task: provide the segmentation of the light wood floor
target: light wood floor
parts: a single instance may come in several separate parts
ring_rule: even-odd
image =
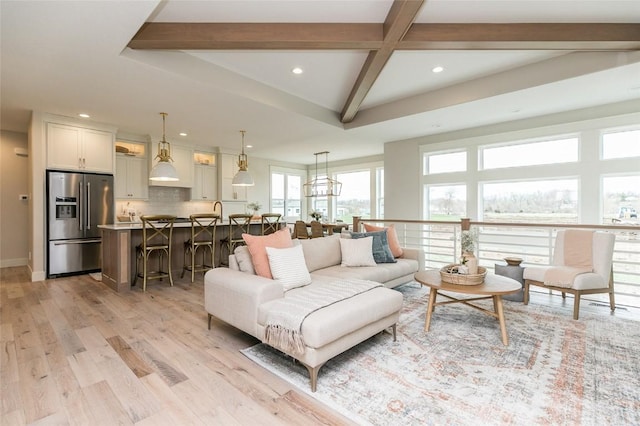
[[[209,332],[203,305],[203,280],[201,274],[194,285],[178,279],[173,289],[163,282],[152,282],[144,294],[139,289],[119,294],[86,275],[31,283],[24,267],[0,268],[0,340],[2,344],[0,359],[1,425],[42,424],[113,425],[117,424],[164,425],[275,425],[350,424],[347,420],[247,359],[238,351],[257,343],[255,339],[221,322],[214,321]],[[572,315],[573,299],[532,292],[532,302],[565,304],[568,316]],[[610,313],[607,305],[583,300],[580,312],[599,312],[605,320]],[[632,319],[640,319],[640,309],[619,307],[614,315]],[[321,372],[318,386],[323,386]]]
[[[0,268],[1,411],[1,425],[41,424],[114,425],[138,424],[143,425],[271,425],[350,424],[347,420],[263,369],[242,355],[238,350],[258,343],[255,339],[223,323],[214,321],[211,331],[207,330],[207,316],[203,306],[203,275],[193,285],[186,279],[177,281],[172,289],[166,282],[152,281],[144,294],[138,288],[120,295],[86,275],[31,283],[25,267]]]

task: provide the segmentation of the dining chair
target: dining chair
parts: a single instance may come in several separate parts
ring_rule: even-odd
[[[311,234],[311,238],[325,237],[324,236],[324,231],[322,223],[318,221],[315,220],[310,222]]]
[[[307,239],[309,238],[309,234],[307,230],[307,226],[305,222],[300,220],[295,221],[294,230],[294,238],[301,239]]]
[[[181,278],[183,278],[186,270],[191,272],[191,282],[194,282],[196,272],[205,272],[215,267],[215,254],[216,232],[217,227],[220,216],[216,213],[205,213],[201,214],[190,214],[191,228],[190,238],[184,244],[183,268]],[[196,265],[196,255],[199,250],[202,256],[202,262]],[[209,261],[207,264],[207,251],[209,255]]]
[[[143,278],[143,292],[146,292],[147,280],[168,278],[172,287],[173,281],[171,270],[172,254],[172,239],[173,227],[176,216],[170,215],[141,215],[142,227],[142,243],[136,247],[136,272],[133,284],[135,287],[138,277]],[[158,254],[158,269],[155,271],[149,271],[149,263],[150,259],[153,254]],[[166,266],[163,271],[163,260],[165,253],[167,258]],[[139,264],[142,260],[142,272],[139,271]]]

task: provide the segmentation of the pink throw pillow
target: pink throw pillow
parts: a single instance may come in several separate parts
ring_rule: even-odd
[[[284,228],[274,233],[263,236],[258,236],[247,234],[242,235],[245,242],[251,255],[252,261],[256,274],[266,278],[273,279],[270,268],[266,247],[281,248],[288,248],[294,246],[288,228]]]
[[[393,224],[386,228],[384,227],[379,227],[364,223],[364,227],[366,232],[375,232],[385,230],[387,231],[387,238],[389,246],[391,252],[395,258],[402,257],[403,253],[402,247],[400,246],[399,239],[397,233]]]

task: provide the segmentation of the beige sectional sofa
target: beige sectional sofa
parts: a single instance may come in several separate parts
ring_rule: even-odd
[[[266,318],[270,310],[276,306],[279,299],[303,295],[311,289],[321,288],[333,280],[368,280],[378,282],[384,285],[319,309],[307,316],[301,327],[305,347],[303,353],[294,353],[278,348],[299,361],[308,368],[311,381],[311,389],[315,392],[318,371],[326,361],[383,330],[391,327],[395,338],[395,327],[402,304],[402,294],[390,288],[412,281],[414,273],[424,268],[424,255],[420,250],[405,249],[402,257],[396,259],[397,263],[382,263],[375,266],[353,267],[341,266],[340,235],[300,241],[306,265],[311,277],[311,284],[285,291],[281,283],[252,273],[251,260],[248,250],[241,249],[229,257],[229,268],[218,268],[208,271],[205,276],[205,308],[209,316],[209,328],[213,316],[259,339],[264,342]]]

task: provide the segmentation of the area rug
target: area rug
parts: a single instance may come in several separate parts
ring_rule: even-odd
[[[581,312],[579,321],[572,320],[572,300],[564,308],[532,303],[525,307],[522,303],[504,301],[510,345],[506,347],[502,344],[497,320],[472,308],[459,304],[438,306],[433,315],[430,332],[423,331],[428,291],[414,283],[398,288],[404,295],[404,304],[398,327],[398,339],[394,343],[389,333],[379,334],[329,361],[320,371],[316,393],[310,393],[307,369],[263,343],[242,351],[246,356],[328,406],[360,424],[387,425],[431,424],[436,425],[635,425],[640,424],[640,323],[611,316],[607,308],[595,313]],[[492,308],[488,300],[485,308]]]

